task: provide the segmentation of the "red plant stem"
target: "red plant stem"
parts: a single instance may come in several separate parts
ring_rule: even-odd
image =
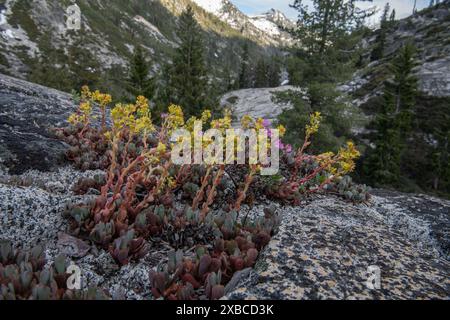
[[[128,176],[129,172],[142,162],[145,158],[142,154],[141,156],[137,157],[128,167],[123,170],[115,186],[114,190],[114,194],[115,194],[119,193],[124,182],[125,177]]]
[[[250,186],[253,181],[254,176],[256,172],[256,165],[252,165],[250,171],[245,180],[244,189],[241,191],[239,191],[239,195],[234,208],[237,211],[239,211],[242,203],[246,198],[247,193]]]
[[[291,182],[295,180],[297,176],[302,162],[303,162],[304,158],[304,153],[307,147],[311,144],[309,140],[310,139],[310,135],[307,135],[302,146],[297,152],[295,158],[295,164],[290,180]]]
[[[202,184],[195,197],[193,201],[192,208],[194,211],[198,209],[198,206],[200,202],[204,195],[204,191],[206,187],[208,184],[208,182],[212,168],[212,166],[208,166],[206,173],[202,180]]]
[[[107,197],[107,194],[111,187],[113,183],[115,175],[115,171],[117,167],[117,158],[118,142],[116,138],[113,140],[113,144],[111,154],[111,162],[110,169],[108,173],[108,180],[106,184],[102,187],[101,192],[101,196],[105,198]]]
[[[225,165],[220,165],[220,167],[213,182],[211,189],[210,189],[208,194],[207,201],[203,203],[202,210],[200,216],[200,220],[202,221],[205,217],[208,212],[209,212],[209,206],[213,203],[215,196],[215,191],[217,187],[220,183],[224,174],[225,170]]]

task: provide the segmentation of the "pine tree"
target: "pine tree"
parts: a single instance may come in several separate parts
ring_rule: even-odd
[[[392,71],[394,75],[394,79],[393,82],[386,82],[386,88],[387,92],[395,97],[395,112],[397,116],[400,129],[402,130],[403,135],[407,135],[411,129],[417,93],[418,80],[413,74],[413,70],[417,64],[415,59],[416,49],[412,44],[406,44],[401,48],[392,65]]]
[[[92,52],[86,48],[88,42],[83,32],[76,32],[73,43],[68,47],[68,67],[70,71],[70,80],[74,90],[79,90],[84,85],[95,87],[99,82],[101,75],[100,64]]]
[[[388,30],[389,25],[388,21],[388,17],[390,10],[390,4],[386,3],[380,22],[380,26],[379,33],[376,40],[376,44],[374,49],[371,54],[371,60],[374,61],[382,59],[384,57],[384,53],[386,42],[386,38]]]
[[[308,6],[304,4],[305,0],[296,0],[292,6],[299,12],[300,27],[297,29],[298,37],[308,49],[310,54],[318,54],[322,55],[326,52],[328,48],[333,48],[336,43],[339,42],[343,35],[362,25],[362,21],[369,16],[372,12],[361,10],[357,8],[357,2],[367,0],[313,0],[312,3],[313,10],[309,10]]]
[[[67,66],[67,59],[63,49],[58,48],[54,48],[52,44],[53,42],[52,34],[49,32],[45,32],[39,39],[39,48],[41,53],[40,57],[37,58],[30,71],[29,80],[32,82],[37,83],[63,91],[71,92],[70,90],[75,89],[70,82],[70,75]]]
[[[127,85],[128,91],[135,97],[142,95],[149,99],[153,97],[154,89],[154,83],[153,79],[149,75],[149,65],[145,59],[144,52],[141,46],[137,46],[130,62],[129,79],[128,77]]]
[[[268,68],[266,62],[263,58],[262,58],[258,60],[255,71],[255,88],[264,88],[268,87]]]
[[[384,92],[384,101],[382,107],[375,120],[375,125],[377,132],[375,140],[376,149],[369,156],[365,168],[365,173],[373,183],[380,185],[387,185],[396,186],[402,175],[401,167],[402,155],[411,132],[411,128],[414,114],[415,98],[417,94],[417,79],[413,76],[412,72],[415,65],[414,54],[415,51],[413,45],[407,44],[401,48],[397,56],[394,60],[390,68],[393,75],[393,79],[386,82]]]
[[[269,66],[268,73],[268,86],[271,87],[278,87],[280,84],[281,70],[280,65],[277,61],[273,60],[270,64]]]
[[[396,18],[396,11],[394,8],[391,13],[390,18],[389,20],[391,25],[395,22]]]
[[[243,47],[242,59],[239,77],[239,87],[240,89],[244,89],[250,87],[250,76],[249,47],[247,42],[246,42]]]
[[[213,98],[208,95],[208,80],[206,70],[204,55],[204,46],[202,34],[202,30],[195,19],[192,7],[188,6],[185,11],[181,14],[177,28],[176,33],[181,42],[175,53],[172,66],[169,69],[169,78],[167,92],[169,103],[174,103],[182,106],[186,116],[199,115],[204,108],[213,106]]]

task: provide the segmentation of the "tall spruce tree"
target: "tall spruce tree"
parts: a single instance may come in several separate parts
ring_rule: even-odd
[[[149,75],[149,65],[145,58],[144,52],[141,46],[137,46],[131,59],[130,63],[129,78],[128,76],[127,87],[128,91],[135,97],[142,95],[149,99],[153,98],[154,88],[154,83],[153,79]]]
[[[243,45],[243,51],[241,59],[241,64],[239,76],[239,88],[242,89],[248,88],[252,85],[250,83],[251,81],[250,76],[251,66],[250,68],[249,46],[247,42]]]
[[[266,61],[262,58],[260,58],[257,63],[255,70],[255,88],[263,88],[268,87],[268,67]]]
[[[67,64],[70,71],[70,81],[73,89],[78,90],[83,86],[86,85],[93,87],[98,85],[100,81],[101,73],[100,69],[101,67],[100,63],[92,52],[85,47],[88,43],[87,38],[83,32],[76,32],[72,44],[68,47]]]
[[[168,94],[169,103],[174,103],[182,106],[186,116],[199,115],[205,107],[213,107],[213,97],[208,96],[208,80],[205,63],[204,53],[205,49],[203,40],[202,31],[195,18],[192,7],[188,6],[180,16],[176,32],[177,35],[180,40],[180,45],[176,50],[173,59],[173,64],[169,69]]]
[[[417,80],[412,73],[415,66],[415,50],[412,45],[408,44],[400,49],[390,68],[394,78],[385,82],[384,99],[381,109],[376,118],[375,125],[377,132],[375,140],[376,149],[369,156],[365,168],[365,173],[373,183],[380,185],[385,185],[396,186],[402,175],[402,156],[406,146],[407,141],[410,136],[414,114],[415,100],[417,93]]]
[[[374,61],[382,59],[384,57],[384,53],[386,42],[386,38],[389,26],[388,17],[390,10],[390,4],[386,3],[380,22],[380,29],[377,31],[379,32],[377,37],[376,40],[375,48],[373,50],[371,54],[371,60]]]
[[[389,21],[390,21],[390,25],[391,25],[395,22],[396,18],[396,11],[394,8],[391,13]]]
[[[278,87],[280,84],[281,71],[280,64],[278,61],[272,60],[273,61],[269,64],[268,71],[268,86],[271,87]]]

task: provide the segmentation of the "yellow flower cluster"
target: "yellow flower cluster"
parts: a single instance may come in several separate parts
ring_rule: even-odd
[[[361,154],[360,153],[356,148],[353,142],[349,141],[347,144],[346,148],[341,148],[338,155],[340,160],[339,159],[339,164],[341,168],[341,170],[343,174],[347,174],[355,170],[355,160],[359,158]]]
[[[80,122],[81,122],[81,117],[77,114],[73,114],[69,116],[68,121],[70,124],[74,125]]]
[[[322,117],[320,112],[316,112],[312,114],[310,118],[310,122],[306,127],[306,132],[307,136],[310,136],[318,132],[320,126],[321,120],[322,122]]]
[[[277,128],[279,132],[280,137],[281,137],[285,136],[286,132],[286,128],[283,125],[279,125]]]
[[[167,120],[167,126],[170,132],[179,128],[183,127],[185,123],[184,119],[184,115],[181,107],[173,104],[169,106],[168,111],[169,112]]]
[[[204,110],[202,113],[201,117],[199,120],[198,118],[194,116],[188,119],[188,121],[186,121],[185,129],[186,129],[191,132],[193,132],[194,128],[194,125],[196,121],[201,121],[202,123],[202,125],[207,123],[209,119],[213,118],[212,117],[212,114],[210,110]]]
[[[111,115],[115,129],[120,129],[124,127],[128,127],[132,133],[138,134],[144,132],[150,132],[155,130],[151,120],[151,115],[149,109],[148,100],[141,96],[137,98],[136,104],[118,104],[111,110]]]
[[[226,111],[225,109],[224,117],[220,119],[212,120],[211,123],[211,128],[218,129],[224,132],[226,130],[231,128],[232,120],[231,115],[231,111],[227,109]]]
[[[90,98],[94,101],[100,104],[100,105],[103,109],[107,105],[112,102],[112,98],[111,95],[107,94],[103,94],[97,90],[94,92],[90,93]]]
[[[70,124],[75,124],[81,122],[87,123],[88,122],[93,110],[92,103],[98,103],[103,111],[104,111],[107,105],[112,102],[112,97],[108,94],[104,94],[97,90],[93,92],[91,92],[88,86],[83,86],[81,90],[81,99],[82,101],[80,105],[78,113],[71,115],[68,120]]]
[[[319,163],[320,166],[325,168],[329,173],[333,174],[333,175],[337,173],[337,170],[333,165],[335,161],[335,154],[332,152],[327,152],[317,156],[316,159]]]
[[[86,86],[86,85],[82,87],[81,92],[81,98],[84,100],[90,99],[92,94],[88,86]]]
[[[165,144],[161,142],[159,142],[157,148],[157,152],[161,155],[165,154],[167,150],[167,148]]]
[[[264,119],[262,118],[258,118],[255,123],[255,128],[256,130],[260,130],[264,129]]]
[[[210,110],[205,110],[202,112],[201,119],[203,123],[205,123],[210,119],[212,118],[212,114]]]
[[[252,117],[248,115],[244,115],[241,120],[241,125],[243,129],[249,129],[254,125],[254,121]]]
[[[82,102],[79,107],[78,113],[73,114],[69,117],[68,122],[73,125],[81,122],[86,123],[87,123],[92,113],[92,107],[91,103],[89,101],[85,102]]]

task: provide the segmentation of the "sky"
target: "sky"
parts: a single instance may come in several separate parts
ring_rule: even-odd
[[[230,0],[236,5],[246,14],[259,14],[273,8],[277,9],[283,12],[290,18],[296,20],[297,14],[295,10],[288,6],[294,2],[294,0]],[[388,1],[391,5],[391,7],[396,9],[398,19],[399,18],[403,18],[411,14],[415,0],[373,0],[373,3],[367,2],[361,2],[361,7],[371,7],[375,5],[382,9]],[[428,6],[431,0],[417,0],[417,4],[418,10]],[[311,1],[305,0],[306,4]]]

